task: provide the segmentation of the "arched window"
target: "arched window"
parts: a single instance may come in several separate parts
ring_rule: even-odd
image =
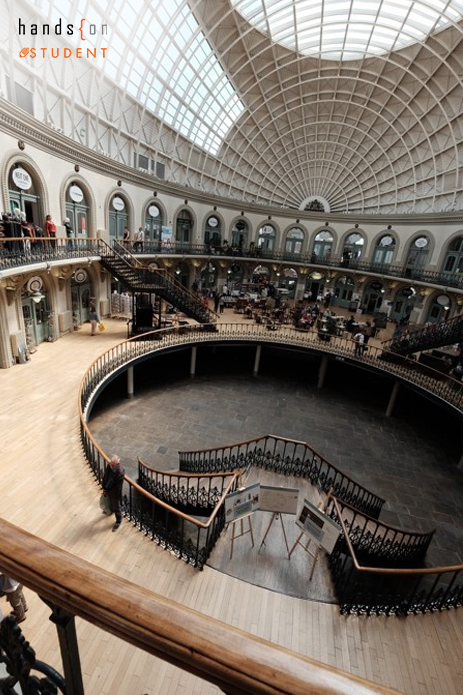
[[[356,306],[353,303],[353,294],[355,287],[354,281],[350,277],[344,276],[338,278],[335,284],[334,293],[333,304],[351,310],[355,310]]]
[[[192,239],[193,221],[192,217],[189,211],[183,208],[179,213],[176,220],[176,242],[183,244],[190,244]]]
[[[257,244],[258,248],[265,252],[266,251],[271,252],[274,250],[275,244],[276,235],[275,228],[270,224],[265,224],[259,229],[258,236],[258,240]]]
[[[83,237],[88,236],[88,226],[89,208],[87,199],[84,192],[78,183],[72,182],[69,186],[66,192],[66,215],[69,219],[71,227],[77,237]]]
[[[344,242],[343,255],[342,253],[343,261],[353,261],[357,260],[361,257],[363,250],[365,241],[363,237],[360,233],[355,232],[348,235]]]
[[[418,236],[410,245],[408,252],[406,264],[407,270],[417,270],[421,269],[425,266],[429,250],[430,244],[429,239],[425,236]]]
[[[245,220],[240,219],[235,222],[232,228],[231,233],[231,242],[233,250],[241,251],[247,247],[248,239],[248,225]]]
[[[33,172],[26,164],[17,163],[9,170],[8,183],[11,213],[24,213],[28,222],[40,227],[44,227],[44,213],[41,206],[40,187]]]
[[[435,297],[432,302],[429,308],[428,314],[426,319],[426,323],[436,323],[440,321],[446,320],[449,316],[450,311],[451,307],[451,301],[449,297],[444,294],[440,294]]]
[[[210,216],[206,221],[205,229],[204,244],[212,246],[216,248],[221,246],[221,231],[220,220],[215,216]]]
[[[148,205],[145,216],[145,241],[155,241],[160,242],[162,235],[162,226],[163,222],[161,208],[153,202]]]
[[[374,263],[383,264],[390,264],[392,261],[394,253],[396,243],[394,238],[390,235],[383,235],[378,241],[375,249],[373,261]]]
[[[443,268],[445,272],[454,273],[463,273],[463,235],[455,239],[449,244]]]
[[[286,238],[285,247],[285,254],[301,255],[304,239],[304,233],[300,228],[294,227],[288,231]]]
[[[123,238],[125,228],[129,226],[129,218],[127,210],[126,202],[119,194],[115,194],[111,199],[109,206],[109,225],[110,241],[118,240]]]
[[[313,252],[315,259],[322,259],[329,260],[331,256],[332,249],[334,238],[330,231],[325,230],[320,232],[315,236]]]

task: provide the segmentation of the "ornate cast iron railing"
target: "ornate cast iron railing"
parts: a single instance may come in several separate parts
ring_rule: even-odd
[[[459,343],[463,342],[463,316],[458,316],[451,319],[433,324],[408,333],[404,333],[400,338],[392,339],[383,342],[383,347],[388,350],[397,354],[404,355],[408,355],[419,351],[423,351]]]
[[[190,473],[161,471],[155,469],[138,459],[138,484],[157,498],[186,513],[204,516],[209,516],[215,507],[223,497],[225,489],[230,480],[230,473],[223,473],[198,475]]]
[[[272,435],[266,435],[246,442],[196,451],[179,451],[179,464],[181,470],[197,473],[210,473],[247,468],[251,466],[259,467],[284,475],[291,475],[308,479],[312,484],[325,492],[332,490],[336,496],[375,518],[378,517],[385,500],[358,483],[331,464],[322,456],[306,443]]]
[[[71,239],[61,238],[53,239],[46,237],[35,238],[20,237],[16,238],[0,238],[0,270],[5,270],[31,264],[45,263],[63,259],[75,259],[89,256],[94,257],[100,257],[100,247],[98,238],[85,238]]]
[[[413,569],[370,566],[362,565],[359,561],[356,549],[351,541],[348,527],[344,521],[342,510],[337,500],[333,498],[334,513],[342,530],[342,535],[338,541],[329,559],[338,602],[342,613],[362,614],[409,615],[459,607],[463,605],[463,584],[458,582],[463,576],[463,565]]]
[[[2,621],[0,631],[1,658],[8,673],[0,688],[5,694],[14,692],[6,688],[21,684],[23,695],[51,695],[59,690],[68,695],[84,695],[83,674],[89,670],[81,667],[75,623],[77,617],[142,650],[213,684],[228,695],[299,695],[310,692],[316,695],[398,695],[397,692],[323,664],[204,615],[91,564],[0,519],[0,571],[14,577],[30,590],[37,593],[52,609],[51,621],[57,626],[64,678],[35,658],[33,650],[14,621],[8,618]],[[154,664],[152,680],[146,687],[157,687]],[[43,679],[34,675],[34,671],[44,675]]]
[[[325,269],[352,271],[388,277],[402,278],[407,281],[459,289],[463,289],[463,274],[412,268],[393,264],[381,264],[366,260],[348,260],[341,258],[321,258],[311,253],[299,254],[284,252],[271,252],[260,249],[231,249],[215,248],[202,244],[191,244],[177,243],[162,245],[157,242],[145,241],[142,247],[133,252],[138,256],[181,255],[222,257],[234,262],[239,258],[258,261],[265,260]],[[91,239],[75,239],[71,240],[60,238],[53,240],[45,238],[31,239],[22,238],[0,239],[0,270],[11,267],[15,267],[42,260],[54,260],[58,257],[76,257],[76,249],[71,249],[70,242],[84,245],[96,241]],[[133,251],[133,241],[126,244],[127,250]],[[41,244],[50,249],[42,249]],[[57,242],[53,251],[53,242]]]
[[[409,566],[416,566],[422,563],[434,534],[436,530],[426,533],[419,533],[404,531],[369,516],[337,498],[337,504],[335,508],[333,497],[330,497],[326,512],[332,519],[339,523],[337,514],[340,509],[345,528],[358,559],[375,565],[379,564],[392,567]]]

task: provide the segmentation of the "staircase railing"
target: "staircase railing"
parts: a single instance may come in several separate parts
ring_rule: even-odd
[[[445,346],[461,342],[463,339],[463,316],[458,316],[451,319],[426,326],[414,331],[404,333],[400,337],[387,340],[382,343],[384,349],[402,355],[408,355],[418,351],[422,351]]]
[[[267,435],[247,441],[214,448],[192,451],[179,451],[179,466],[181,470],[196,473],[214,473],[239,469],[255,466],[281,474],[306,478],[314,485],[325,492],[332,491],[338,498],[377,519],[385,500],[358,483],[330,463],[307,443],[273,435]]]
[[[354,548],[358,558],[375,564],[382,563],[392,567],[409,566],[417,565],[423,561],[434,534],[435,530],[425,533],[410,532],[400,529],[368,516],[338,499],[335,507],[333,496],[330,496],[326,512],[332,519],[339,523],[337,512],[341,512],[344,525],[349,535],[350,542]]]
[[[0,271],[24,265],[45,263],[67,258],[100,257],[100,240],[96,238],[58,238],[38,237],[34,238],[26,237],[16,237],[12,238],[0,238]]]
[[[342,529],[342,533],[329,559],[338,602],[343,613],[365,614],[406,615],[412,613],[424,613],[433,611],[459,607],[463,605],[463,584],[456,583],[463,578],[463,565],[426,568],[399,568],[367,566],[360,563],[355,546],[351,540],[348,526],[344,520],[340,504],[337,500],[333,499],[335,515]]]
[[[223,473],[198,475],[190,473],[163,471],[155,469],[138,459],[138,484],[154,496],[181,510],[192,514],[209,515],[222,498],[227,484],[230,480],[230,473]]]
[[[38,659],[13,618],[6,617],[0,624],[0,643],[3,662],[9,674],[9,684],[12,688],[20,683],[24,692],[62,692],[83,695],[86,681],[92,682],[86,662],[81,663],[75,621],[76,617],[142,650],[213,684],[228,695],[299,695],[310,692],[317,695],[399,695],[395,691],[321,663],[209,617],[100,568],[0,519],[0,571],[15,578],[32,591],[37,593],[51,609],[51,618],[57,629],[65,678]],[[140,687],[156,688],[156,669],[153,661],[153,682],[142,683]],[[34,671],[45,675],[39,686]],[[99,634],[95,631],[93,639],[98,640]]]

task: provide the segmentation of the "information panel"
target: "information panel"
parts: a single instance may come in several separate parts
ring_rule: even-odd
[[[248,487],[238,490],[227,495],[225,499],[225,519],[226,523],[235,521],[251,514],[259,509],[260,499],[260,483],[256,483]]]
[[[330,554],[333,550],[341,531],[340,527],[323,512],[310,502],[304,498],[303,506],[296,521],[296,523],[308,536]]]
[[[276,513],[291,514],[296,514],[298,506],[298,498],[299,490],[295,488],[286,488],[274,486],[270,486],[260,485],[260,510]]]

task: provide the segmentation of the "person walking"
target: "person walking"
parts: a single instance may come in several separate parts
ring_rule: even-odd
[[[116,521],[112,529],[113,532],[119,528],[122,521],[122,511],[121,507],[122,495],[122,490],[125,473],[124,469],[121,465],[119,456],[113,454],[106,468],[102,482],[103,492],[109,499],[111,511],[115,514]]]
[[[99,323],[99,316],[94,307],[92,307],[89,313],[89,318],[91,325],[91,334],[93,337],[96,333],[96,330]]]
[[[10,604],[13,610],[11,614],[16,620],[18,624],[22,622],[26,619],[25,613],[28,609],[27,604],[22,589],[22,585],[17,581],[3,574],[0,574],[0,587],[5,594],[7,600]]]

